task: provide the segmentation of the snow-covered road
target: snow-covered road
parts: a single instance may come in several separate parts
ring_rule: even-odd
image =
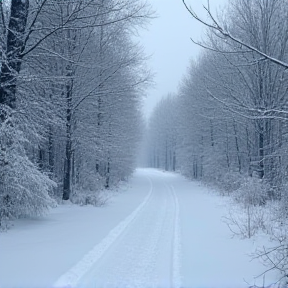
[[[179,218],[179,207],[177,198],[174,191],[173,186],[169,185],[163,178],[157,178],[149,176],[147,179],[150,183],[150,187],[148,195],[138,207],[105,238],[87,255],[85,260],[79,263],[59,279],[55,286],[62,287],[66,285],[82,287],[180,287],[180,268],[179,263],[180,241]],[[88,273],[79,279],[79,273],[80,275],[91,266]]]
[[[28,224],[24,221],[17,222],[14,229],[0,236],[0,288],[39,287],[43,288],[54,287],[107,287],[111,288],[115,287],[201,287],[242,288],[255,284],[262,285],[263,278],[257,280],[253,277],[259,275],[265,268],[256,260],[251,262],[248,254],[254,251],[256,244],[252,241],[231,239],[231,233],[221,219],[226,212],[226,200],[209,192],[209,189],[196,182],[191,182],[176,174],[149,169],[138,169],[125,192],[118,195],[107,207],[101,208],[71,206],[58,208],[42,220]],[[276,280],[272,275],[267,275],[265,281],[267,285]]]

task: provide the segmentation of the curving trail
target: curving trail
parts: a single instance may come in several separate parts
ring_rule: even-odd
[[[263,271],[263,266],[256,262],[250,262],[249,254],[255,250],[255,242],[231,239],[231,232],[221,220],[227,208],[224,199],[210,193],[208,189],[196,182],[191,182],[176,174],[149,169],[139,169],[135,175],[136,182],[132,184],[131,189],[137,194],[140,188],[147,194],[134,210],[114,227],[104,238],[73,267],[64,274],[55,282],[54,287],[77,288],[94,288],[98,287],[105,288],[145,288],[216,287],[222,288],[245,287],[258,283],[262,284],[263,278],[254,279]],[[266,282],[273,283],[273,275],[267,275]]]
[[[181,286],[180,270],[180,248],[179,205],[178,200],[173,186],[169,184],[158,175],[155,177],[149,175],[146,180],[150,182],[150,190],[141,204],[123,221],[119,224],[77,264],[65,274],[55,283],[54,287],[110,287],[174,287],[176,288]]]

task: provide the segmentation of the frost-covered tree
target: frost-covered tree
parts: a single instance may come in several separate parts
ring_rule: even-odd
[[[189,13],[193,18],[201,23],[209,29],[209,30],[214,32],[224,40],[230,40],[235,43],[239,44],[240,47],[244,47],[248,49],[248,51],[252,51],[261,56],[265,59],[283,67],[286,68],[288,67],[287,61],[282,61],[282,60],[265,53],[261,48],[253,46],[253,44],[245,42],[245,39],[239,38],[231,32],[228,28],[227,24],[217,19],[217,17],[211,12],[210,7],[209,0],[206,2],[209,4],[202,6],[207,13],[208,17],[207,21],[199,16],[194,12],[193,8],[188,5],[185,0],[181,0]],[[268,7],[272,2],[272,7],[276,3],[279,7],[286,8],[286,0],[280,1],[275,0],[271,1],[264,0],[257,3]],[[210,49],[211,47],[203,45],[201,43],[192,41],[206,48]],[[267,9],[266,12],[264,10],[266,20],[269,19],[269,12],[267,15]],[[284,15],[288,12],[284,9],[283,9],[281,14]],[[246,0],[246,6],[250,7],[249,6],[249,2]],[[284,28],[286,25],[287,21],[284,21]]]
[[[47,176],[39,172],[35,164],[26,156],[25,145],[27,139],[23,133],[17,112],[17,78],[21,71],[22,61],[22,54],[25,48],[27,23],[28,19],[29,5],[29,1],[16,1],[11,1],[10,8],[4,5],[4,1],[0,3],[1,9],[1,23],[3,35],[1,35],[1,47],[0,96],[0,207],[1,211],[0,216],[1,226],[6,226],[3,221],[22,216],[34,214],[40,214],[53,203],[48,195],[49,189],[55,184]]]
[[[0,41],[1,77],[0,92],[0,184],[0,198],[1,219],[40,213],[53,204],[52,198],[68,200],[73,191],[89,188],[94,191],[114,183],[130,174],[134,166],[134,160],[140,125],[131,126],[132,119],[136,117],[135,124],[140,121],[137,113],[143,86],[147,81],[147,73],[142,69],[144,58],[131,39],[132,31],[145,23],[151,14],[150,8],[145,2],[128,0],[118,1],[91,0],[87,1],[0,1]],[[100,156],[106,171],[99,179],[97,164]],[[110,164],[117,173],[111,174]],[[129,146],[123,139],[130,139]],[[18,208],[20,201],[23,209]]]
[[[150,119],[149,124],[148,131],[149,155],[147,155],[150,166],[157,168],[165,169],[167,171],[175,171],[176,169],[177,156],[176,155],[177,140],[176,117],[176,100],[174,95],[168,95],[160,101],[154,109]]]
[[[286,118],[287,94],[285,84],[287,77],[284,66],[270,60],[247,46],[251,46],[283,62],[287,60],[287,33],[288,25],[281,25],[287,23],[287,6],[284,1],[250,1],[241,0],[230,3],[225,23],[221,26],[210,13],[212,23],[207,25],[210,29],[208,33],[208,39],[200,45],[207,47],[214,52],[210,62],[203,63],[202,66],[209,66],[211,70],[206,73],[203,78],[205,85],[203,95],[206,93],[210,99],[219,104],[233,120],[222,124],[222,131],[226,130],[228,136],[238,142],[236,146],[237,158],[240,170],[244,167],[248,168],[250,174],[257,173],[260,178],[264,178],[273,186],[281,184],[281,166],[286,156],[280,152],[283,148]],[[245,42],[246,46],[232,39],[229,35],[233,36]],[[226,141],[227,151],[234,148]],[[229,157],[227,153],[227,165],[231,167]],[[200,20],[194,12],[190,10],[193,16]],[[241,154],[249,157],[241,160]],[[247,143],[245,151],[241,148]],[[222,89],[217,90],[215,84]],[[224,30],[231,34],[226,35]],[[241,140],[244,145],[239,145]]]

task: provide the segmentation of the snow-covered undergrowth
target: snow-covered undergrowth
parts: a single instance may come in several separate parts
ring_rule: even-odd
[[[77,204],[81,206],[86,205],[92,205],[97,207],[101,207],[105,205],[108,201],[111,196],[109,192],[108,194],[107,191],[100,190],[96,191],[83,190],[79,190],[71,195],[71,199],[70,199],[72,203]]]
[[[40,172],[36,164],[32,162],[26,154],[24,147],[28,141],[19,127],[19,120],[9,117],[0,126],[0,136],[1,134],[0,153],[0,231],[5,231],[11,227],[14,219],[44,215],[48,210],[56,205],[56,201],[49,196],[49,191],[56,187],[56,183],[49,178],[47,174]]]
[[[284,196],[280,199],[274,199],[269,196],[269,187],[264,181],[257,178],[249,177],[245,177],[239,174],[237,179],[237,173],[227,173],[226,175],[218,179],[217,185],[221,190],[220,195],[229,195],[229,204],[230,208],[226,216],[223,217],[223,221],[228,225],[233,237],[235,236],[244,239],[246,238],[269,237],[270,242],[266,245],[256,249],[251,258],[257,258],[261,259],[266,268],[263,272],[263,276],[267,271],[276,270],[280,272],[281,276],[276,285],[268,287],[287,287],[288,283],[288,232],[287,201],[284,200],[287,193],[283,193]]]
[[[250,255],[269,241],[269,237],[260,230],[250,239],[241,240],[236,237],[231,238],[231,233],[221,218],[226,210],[231,198],[218,196],[199,183],[190,181],[177,174],[149,169],[140,169],[124,187],[125,193],[114,193],[105,207],[99,209],[89,205],[78,206],[67,203],[59,206],[44,217],[18,220],[10,231],[0,234],[0,287],[11,288],[51,288],[56,281],[58,286],[72,284],[76,284],[80,287],[129,287],[118,283],[130,283],[130,287],[177,287],[246,288],[250,286],[267,287],[273,283],[273,288],[278,288],[278,274],[273,271],[258,277],[265,270],[258,255],[254,253],[255,260],[250,262]],[[151,185],[152,180],[153,197],[146,201]],[[104,284],[92,286],[94,282]],[[109,286],[110,281],[116,285]],[[180,277],[182,285],[178,285]]]
[[[118,188],[104,191],[109,194],[109,200],[104,207],[98,208],[91,205],[85,205],[81,206],[73,204],[68,201],[51,210],[47,215],[35,218],[35,217],[15,220],[13,227],[6,233],[0,233],[0,287],[7,288],[51,288],[56,280],[65,273],[72,267],[89,251],[98,243],[99,243],[123,220],[141,203],[149,190],[149,184],[145,178],[136,189],[135,185],[131,187],[134,181],[127,183],[121,183]]]
[[[103,183],[98,184],[96,180],[93,187],[93,184],[91,187],[87,186],[87,189],[82,189],[79,187],[77,187],[70,197],[70,199],[71,203],[76,204],[82,206],[87,205],[91,205],[97,207],[102,207],[108,204],[110,199],[114,196],[119,192],[127,191],[128,187],[129,187],[128,180],[124,180],[126,181],[120,181],[116,183],[112,186],[114,188],[107,189],[103,189]],[[97,189],[92,190],[94,189],[93,188],[97,187]]]

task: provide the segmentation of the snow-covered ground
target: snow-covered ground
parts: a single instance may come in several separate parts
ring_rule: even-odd
[[[263,277],[257,279],[253,278],[266,270],[258,260],[250,261],[250,255],[257,245],[261,246],[265,241],[256,243],[252,240],[231,239],[231,232],[222,220],[227,211],[226,200],[214,194],[197,182],[191,182],[176,174],[149,169],[138,169],[129,183],[129,187],[112,199],[107,206],[100,208],[88,206],[81,207],[70,205],[61,206],[55,209],[48,215],[40,219],[18,220],[10,231],[0,234],[0,287],[4,288],[103,287],[193,287],[243,288],[255,284],[259,286],[263,285]],[[265,276],[265,286],[277,281],[277,276],[272,273]]]

